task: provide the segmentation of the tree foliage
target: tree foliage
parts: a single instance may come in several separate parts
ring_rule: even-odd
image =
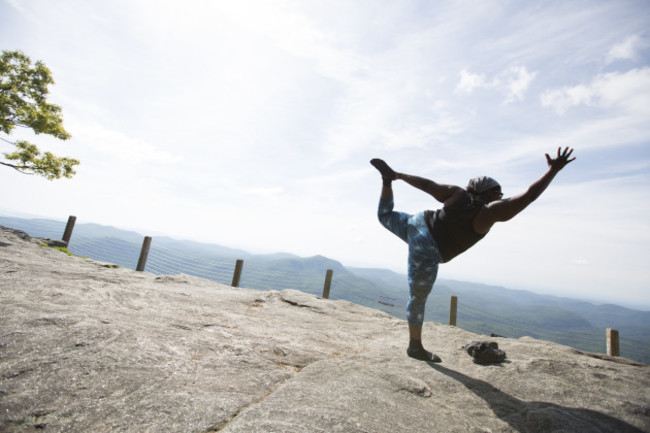
[[[34,63],[20,51],[3,51],[0,57],[0,132],[10,135],[16,126],[32,129],[35,134],[47,134],[62,140],[70,139],[70,134],[62,127],[63,117],[61,113],[61,107],[47,102],[48,88],[54,81],[48,68],[40,60]],[[24,140],[12,141],[2,138],[4,142],[14,146],[14,152],[2,153],[7,162],[0,161],[1,165],[13,168],[23,173],[40,175],[51,180],[63,177],[70,178],[75,174],[74,167],[79,164],[78,160],[65,157],[58,157],[49,152],[42,153],[37,146]]]

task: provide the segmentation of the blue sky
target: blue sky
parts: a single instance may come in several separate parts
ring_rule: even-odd
[[[650,4],[646,1],[449,1],[192,1],[0,0],[0,40],[2,49],[19,50],[50,67],[57,85],[51,88],[51,101],[63,106],[64,125],[74,138],[66,142],[39,136],[31,139],[57,155],[77,157],[82,163],[74,180],[51,181],[0,169],[2,209],[64,219],[75,214],[80,222],[95,222],[144,232],[205,241],[261,253],[284,251],[304,256],[321,254],[351,266],[382,267],[405,273],[407,246],[380,226],[375,215],[381,181],[368,159],[381,156],[397,170],[464,187],[469,178],[487,173],[499,180],[507,197],[521,192],[546,171],[545,153],[566,145],[574,147],[577,160],[560,173],[543,196],[512,221],[495,226],[487,237],[467,253],[442,266],[438,276],[650,308],[650,189]],[[411,213],[439,207],[433,199],[401,182],[395,185],[396,209]],[[27,131],[18,131],[10,139],[30,138]]]

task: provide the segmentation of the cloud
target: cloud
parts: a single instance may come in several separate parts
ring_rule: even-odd
[[[523,101],[525,93],[536,75],[536,72],[529,72],[523,65],[518,67],[511,67],[506,74],[508,78],[507,83],[508,95],[504,103],[507,104],[516,101]]]
[[[586,105],[590,105],[593,95],[593,88],[583,85],[578,85],[571,87],[566,87],[559,89],[546,91],[540,96],[542,106],[554,108],[558,114],[564,114],[570,107],[584,104]]]
[[[240,192],[248,196],[258,196],[266,198],[277,196],[285,192],[284,188],[280,187],[243,187]]]
[[[6,1],[8,4],[19,12],[24,14],[27,15],[27,11],[25,7],[17,0],[6,0]]]
[[[164,150],[160,150],[150,143],[142,139],[131,137],[124,133],[108,129],[98,124],[90,124],[87,122],[77,123],[71,122],[72,124],[69,129],[74,131],[75,139],[99,153],[123,160],[127,160],[133,163],[151,162],[154,163],[171,164],[179,162],[182,158]]]
[[[471,73],[464,69],[460,73],[460,80],[456,88],[457,91],[460,92],[471,93],[474,89],[478,88],[493,87],[493,85],[488,84],[485,75],[481,74],[475,74]]]
[[[338,123],[334,124],[323,145],[328,164],[340,161],[353,155],[371,149],[393,151],[408,149],[424,149],[435,143],[441,143],[462,132],[463,126],[462,120],[455,114],[451,112],[442,104],[436,104],[426,98],[412,97],[395,88],[387,88],[386,93],[379,95],[356,93],[358,102],[351,102],[340,111]]]
[[[582,84],[555,89],[545,91],[541,96],[541,106],[552,108],[559,114],[565,114],[570,108],[582,105],[591,107],[606,108],[619,108],[629,112],[647,116],[650,109],[650,67],[636,69],[623,73],[616,72],[598,75],[587,85]]]
[[[476,89],[496,89],[507,94],[503,103],[508,104],[517,101],[523,101],[525,94],[536,75],[536,72],[529,72],[525,66],[511,66],[502,71],[490,80],[483,74],[476,74],[469,72],[465,69],[461,70],[459,83],[456,87],[456,92],[471,93]]]
[[[617,60],[637,60],[639,50],[648,45],[644,40],[637,35],[630,36],[624,41],[612,47],[606,57],[606,64],[609,64]]]

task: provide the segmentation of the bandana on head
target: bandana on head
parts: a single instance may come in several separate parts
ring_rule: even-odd
[[[479,176],[469,180],[469,187],[472,187],[476,194],[481,194],[488,190],[496,187],[500,187],[500,185],[497,181],[490,177],[486,176]]]

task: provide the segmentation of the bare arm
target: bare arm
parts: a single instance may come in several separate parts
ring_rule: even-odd
[[[523,193],[503,200],[499,200],[489,203],[486,207],[476,218],[474,222],[474,229],[479,233],[487,233],[494,223],[499,222],[508,221],[519,213],[540,196],[550,184],[558,172],[576,158],[568,159],[574,150],[567,147],[562,152],[560,147],[554,160],[546,153],[547,162],[549,167],[546,173],[536,181]]]
[[[429,179],[402,173],[396,173],[396,179],[401,179],[410,185],[427,193],[434,197],[439,202],[444,203],[454,195],[458,191],[462,191],[462,188],[453,185],[439,184]]]

